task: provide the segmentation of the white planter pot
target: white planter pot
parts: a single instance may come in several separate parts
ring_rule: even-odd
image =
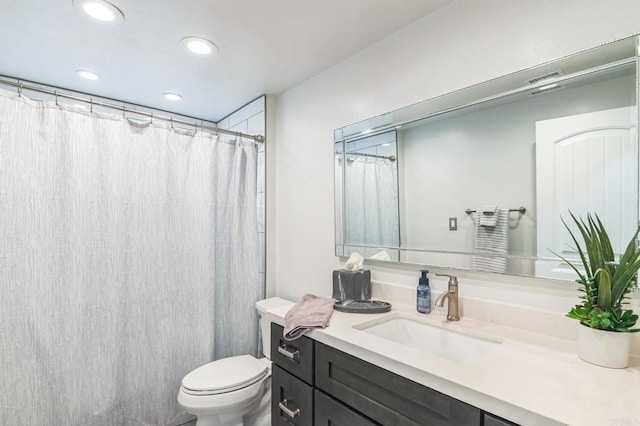
[[[607,331],[590,328],[581,324],[579,327],[578,338],[578,347],[579,357],[585,361],[596,365],[611,368],[627,368],[629,361],[630,344],[631,338],[631,333],[626,333]]]

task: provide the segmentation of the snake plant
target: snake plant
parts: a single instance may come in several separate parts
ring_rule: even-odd
[[[632,329],[638,319],[638,315],[634,314],[631,309],[625,309],[627,296],[630,291],[635,287],[640,266],[640,248],[637,241],[640,228],[635,232],[622,256],[616,261],[609,237],[602,223],[597,215],[587,214],[587,222],[577,218],[570,212],[571,217],[576,224],[584,243],[584,250],[563,218],[562,221],[572,237],[584,269],[584,273],[564,257],[557,255],[572,267],[579,277],[576,281],[581,285],[580,290],[585,293],[579,298],[583,302],[573,307],[566,316],[579,320],[582,324],[592,328],[618,332],[636,332],[640,329]]]

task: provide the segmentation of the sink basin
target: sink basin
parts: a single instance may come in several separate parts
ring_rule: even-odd
[[[355,326],[353,327],[367,333],[386,339],[397,344],[407,346],[431,354],[459,362],[468,362],[476,360],[499,346],[502,342],[498,340],[482,337],[464,332],[455,331],[436,325],[412,319],[410,316],[402,316],[396,315],[379,320],[375,320]]]

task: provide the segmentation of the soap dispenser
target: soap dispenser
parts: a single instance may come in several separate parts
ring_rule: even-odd
[[[430,271],[426,270],[421,270],[421,275],[417,289],[417,310],[418,312],[427,314],[430,313],[431,307],[431,291],[429,285],[429,280],[427,274]]]

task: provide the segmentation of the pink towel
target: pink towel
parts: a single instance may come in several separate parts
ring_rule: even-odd
[[[306,332],[312,328],[326,328],[334,309],[335,299],[319,297],[311,294],[306,294],[285,314],[285,325],[283,333],[284,340],[294,340],[300,337]]]

